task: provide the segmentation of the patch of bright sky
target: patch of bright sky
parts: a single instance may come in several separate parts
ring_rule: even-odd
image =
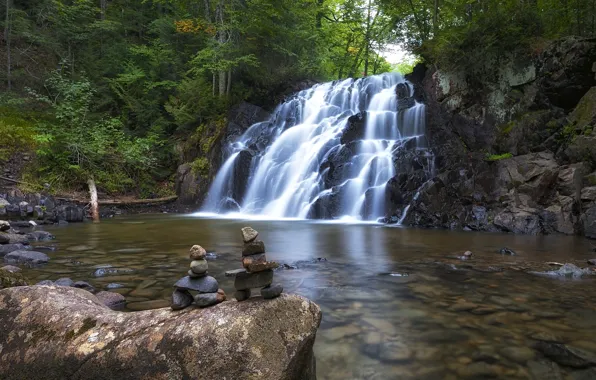
[[[388,44],[380,53],[390,64],[394,65],[400,63],[411,63],[415,61],[415,57],[407,51],[400,45],[396,44]]]

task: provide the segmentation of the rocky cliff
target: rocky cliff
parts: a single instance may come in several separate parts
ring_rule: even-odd
[[[527,234],[581,234],[596,239],[596,132],[592,131],[596,123],[596,38],[567,38],[553,42],[535,57],[507,57],[498,62],[486,62],[485,75],[472,77],[464,72],[447,72],[418,65],[408,79],[414,83],[417,98],[427,105],[426,122],[427,140],[435,156],[432,178],[422,182],[415,164],[406,165],[406,170],[390,181],[387,189],[388,217],[399,218],[405,206],[410,205],[403,223],[414,226],[513,232]]]

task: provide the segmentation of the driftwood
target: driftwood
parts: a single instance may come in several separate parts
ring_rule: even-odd
[[[99,222],[100,219],[98,207],[98,198],[96,186],[93,177],[92,177],[88,179],[88,184],[90,196],[91,215],[93,222]]]
[[[174,201],[179,197],[176,196],[165,197],[152,199],[141,199],[119,200],[98,200],[99,205],[118,205],[122,206],[131,205],[148,204],[165,203],[169,202]],[[56,197],[57,200],[72,202],[83,203],[87,204],[90,200],[69,198]]]

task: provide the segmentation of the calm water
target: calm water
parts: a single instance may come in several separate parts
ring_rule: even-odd
[[[551,356],[553,361],[534,348],[537,343],[562,342],[586,360],[596,362],[596,283],[595,279],[563,280],[531,275],[527,270],[548,270],[547,261],[570,262],[585,267],[585,260],[596,256],[586,239],[558,236],[541,237],[394,228],[371,225],[348,225],[285,221],[210,220],[182,216],[159,215],[120,218],[96,224],[83,224],[46,228],[56,235],[58,250],[49,253],[50,263],[44,267],[25,270],[25,275],[36,281],[64,277],[88,281],[99,289],[115,283],[123,286],[113,290],[126,295],[128,311],[168,306],[173,283],[188,271],[188,248],[196,243],[217,254],[209,263],[209,270],[230,297],[233,293],[232,279],[224,276],[226,270],[240,268],[241,237],[239,228],[249,225],[258,230],[266,245],[270,259],[298,267],[275,272],[275,281],[283,283],[285,292],[301,294],[317,302],[323,311],[323,319],[315,345],[318,379],[448,379],[493,377],[528,379],[596,379],[596,372],[591,369],[572,369],[554,362],[564,363],[564,359]],[[122,272],[95,278],[93,272],[107,264]],[[474,260],[462,261],[450,257],[462,254],[466,249],[474,252]],[[497,253],[503,245],[517,250],[518,256],[503,256]]]

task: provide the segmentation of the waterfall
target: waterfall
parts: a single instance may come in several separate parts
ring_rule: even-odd
[[[400,74],[390,73],[355,80],[349,79],[320,84],[296,94],[276,108],[269,120],[252,125],[228,150],[232,153],[222,166],[213,182],[201,211],[220,213],[230,212],[269,218],[309,218],[332,219],[375,220],[386,215],[386,186],[388,181],[396,175],[396,152],[407,148],[425,150],[424,127],[424,105],[413,101],[413,87]]]

